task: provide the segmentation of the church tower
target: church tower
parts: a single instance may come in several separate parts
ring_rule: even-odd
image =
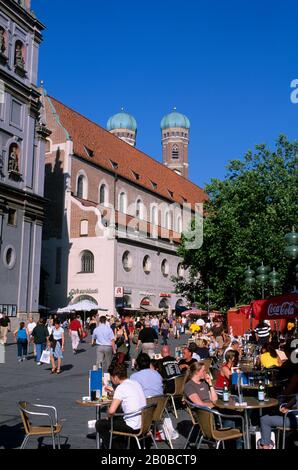
[[[111,117],[108,121],[107,126],[107,130],[116,136],[130,145],[134,147],[136,146],[137,123],[134,117],[124,111],[122,107],[121,112]]]
[[[184,115],[177,112],[175,107],[173,111],[164,117],[161,122],[163,156],[163,164],[180,175],[188,179],[188,148],[189,142],[190,120]]]

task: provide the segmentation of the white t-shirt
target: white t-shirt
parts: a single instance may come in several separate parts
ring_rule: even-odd
[[[141,386],[138,382],[127,379],[119,385],[116,389],[114,394],[114,398],[120,400],[123,411],[125,415],[135,412],[146,406],[146,399],[143,391]],[[124,416],[124,419],[127,425],[133,429],[136,430],[141,428],[141,415],[136,413],[136,416],[128,417]]]
[[[64,333],[64,331],[62,327],[59,327],[59,329],[57,329],[54,327],[52,331],[53,337],[56,340],[61,340]]]
[[[36,323],[34,322],[30,322],[32,323],[28,323],[27,327],[29,334],[30,335],[31,335],[33,330],[36,326]]]

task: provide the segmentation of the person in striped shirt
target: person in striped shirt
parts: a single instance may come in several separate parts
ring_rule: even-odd
[[[255,329],[255,332],[257,336],[257,339],[258,345],[263,345],[269,342],[270,336],[270,332],[271,330],[270,325],[269,325],[263,320],[264,321],[260,321],[260,322]]]

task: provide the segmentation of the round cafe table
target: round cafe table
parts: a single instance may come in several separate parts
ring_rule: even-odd
[[[256,398],[252,397],[244,397],[243,402],[247,403],[244,405],[238,404],[238,401],[233,398],[230,398],[229,402],[225,402],[220,399],[215,402],[215,406],[219,409],[224,410],[230,410],[242,413],[244,413],[245,427],[245,432],[246,436],[245,437],[247,445],[247,449],[251,449],[250,440],[250,426],[248,414],[248,410],[258,409],[261,411],[266,408],[277,407],[279,403],[278,400],[273,398],[269,398],[264,401],[260,401]]]
[[[106,407],[110,405],[113,401],[109,399],[105,400],[100,399],[100,400],[93,401],[77,400],[76,399],[76,404],[83,407],[91,407],[95,408],[96,412],[96,421],[100,419],[101,411],[101,409]],[[99,435],[96,431],[96,448],[99,449],[100,447],[100,440]]]

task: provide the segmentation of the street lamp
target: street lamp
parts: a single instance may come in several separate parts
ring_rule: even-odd
[[[262,299],[264,299],[265,295],[265,285],[268,280],[268,274],[269,268],[265,266],[264,265],[263,261],[262,264],[257,270],[258,275],[257,276],[257,280],[261,283],[262,289]]]
[[[279,283],[279,275],[276,271],[274,267],[273,270],[269,275],[269,283],[273,288],[273,293],[275,297],[275,289]]]

